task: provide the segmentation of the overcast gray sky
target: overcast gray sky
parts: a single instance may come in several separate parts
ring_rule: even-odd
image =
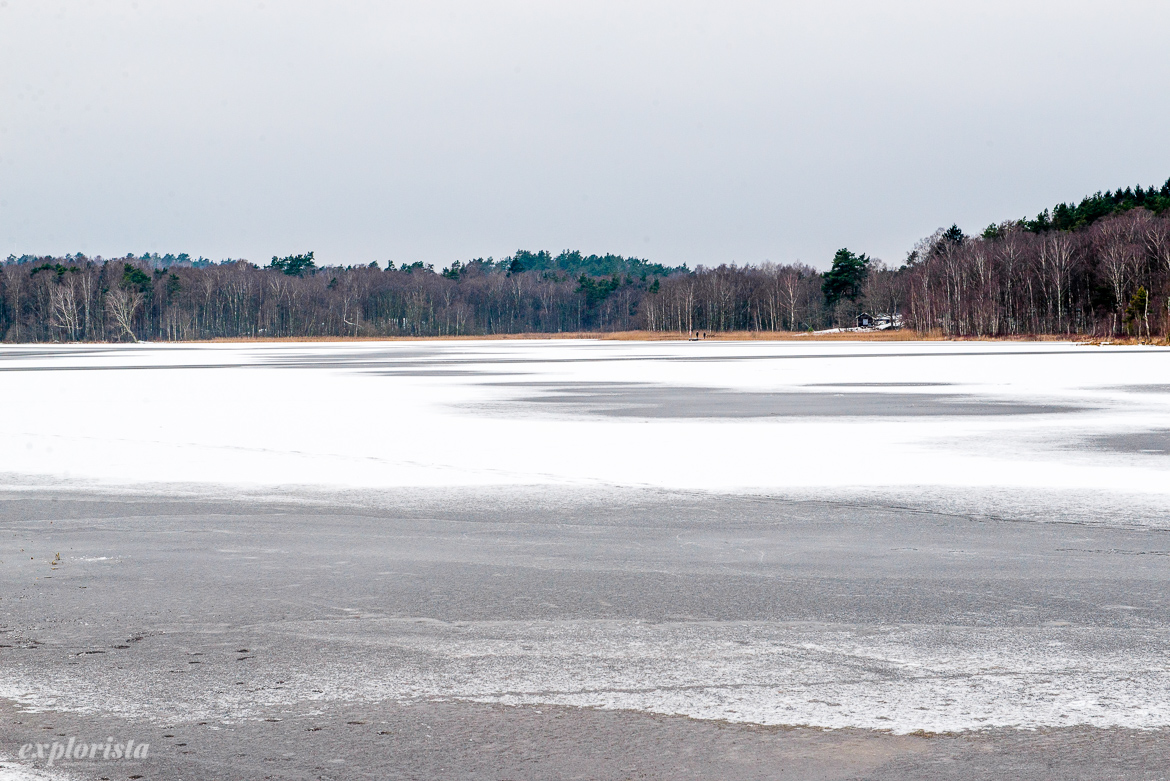
[[[802,261],[824,268],[841,245],[899,263],[914,240],[956,220],[967,231],[1119,184],[1162,184],[1170,174],[1170,2],[1145,2],[728,2],[364,2],[0,0],[0,251],[22,254],[179,252],[265,261],[272,255],[314,250],[322,264],[421,260],[434,263],[541,248],[634,254],[672,265]]]

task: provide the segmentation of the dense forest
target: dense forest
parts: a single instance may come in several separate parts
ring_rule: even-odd
[[[969,236],[954,225],[921,240],[897,267],[846,249],[839,250],[826,273],[802,264],[668,266],[629,256],[519,251],[508,257],[455,261],[437,271],[431,263],[318,266],[313,252],[273,259],[263,266],[243,260],[213,261],[186,255],[128,255],[118,258],[11,256],[0,266],[0,334],[6,342],[180,340],[241,337],[412,336],[643,330],[658,331],[806,331],[853,325],[858,313],[899,314],[907,328],[956,336],[1051,334],[1164,336],[1170,323],[1170,180],[1160,188],[1129,188],[1101,193],[1042,212],[1034,219],[1009,220]]]

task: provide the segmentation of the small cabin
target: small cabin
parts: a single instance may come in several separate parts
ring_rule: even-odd
[[[863,312],[856,317],[856,326],[859,328],[870,328],[874,326],[874,318],[869,314]]]

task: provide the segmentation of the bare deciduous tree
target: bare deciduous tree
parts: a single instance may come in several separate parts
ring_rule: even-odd
[[[134,342],[139,341],[134,332],[134,318],[143,301],[142,295],[135,291],[117,289],[109,292],[106,297],[106,306],[119,332],[126,335]]]

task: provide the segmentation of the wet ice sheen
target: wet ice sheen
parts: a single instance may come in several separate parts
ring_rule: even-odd
[[[846,392],[787,390],[773,393],[734,391],[717,388],[610,383],[546,383],[534,387],[541,393],[511,402],[516,406],[545,406],[564,413],[591,414],[600,416],[682,419],[699,418],[838,417],[864,418],[870,417],[983,416],[1047,414],[1077,411],[1082,408],[1068,405],[1023,403],[1001,400],[985,400],[966,394],[876,392],[879,386],[868,386],[861,390],[852,387]],[[531,383],[516,383],[518,387],[533,388]],[[827,386],[840,391],[843,386]]]

